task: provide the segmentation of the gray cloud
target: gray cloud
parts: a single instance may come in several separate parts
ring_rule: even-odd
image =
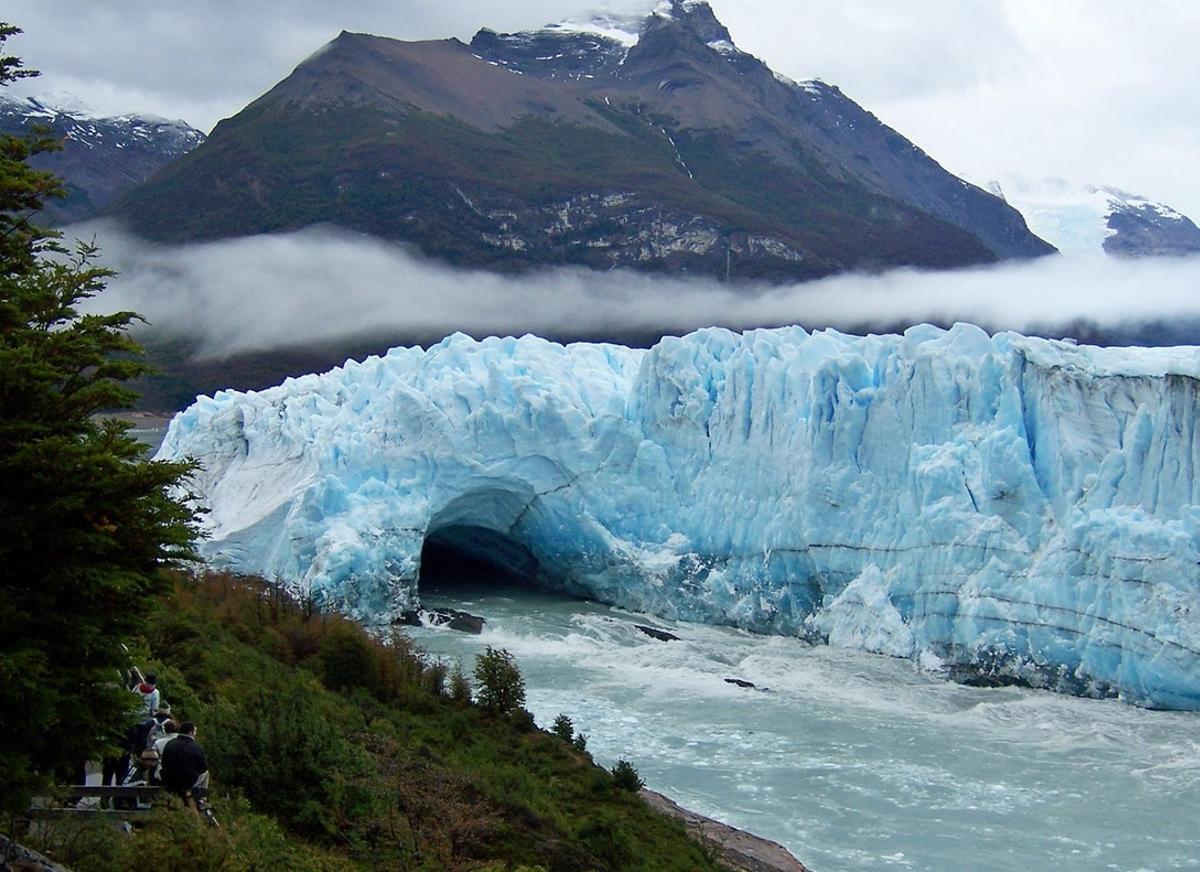
[[[984,180],[1014,173],[1029,177],[1061,176],[1138,191],[1200,217],[1200,175],[1190,170],[1200,147],[1200,55],[1193,44],[1200,29],[1200,5],[1191,0],[1144,0],[1136,4],[1102,0],[843,0],[837,3],[712,0],[740,45],[792,78],[819,76],[838,85],[953,170]],[[12,47],[47,75],[28,89],[69,90],[109,113],[138,110],[185,118],[205,128],[234,112],[288,74],[297,63],[343,28],[412,39],[470,36],[480,25],[505,30],[533,27],[575,13],[577,5],[648,9],[650,0],[519,0],[506,4],[467,0],[442,5],[403,0],[360,0],[350,5],[307,0],[129,0],[119,3],[84,0],[9,0],[3,14],[28,30]]]
[[[875,276],[850,275],[788,287],[737,286],[628,273],[561,270],[517,277],[453,270],[377,240],[322,229],[180,247],[155,246],[124,234],[109,224],[73,228],[80,235],[96,234],[108,264],[122,271],[98,302],[104,310],[131,308],[145,314],[154,330],[185,335],[202,342],[202,354],[210,357],[360,336],[437,337],[457,329],[477,336],[534,333],[564,336],[680,333],[711,324],[741,328],[796,323],[812,328],[900,327],[929,320],[943,324],[963,319],[993,329],[1046,330],[1087,321],[1109,331],[1125,331],[1147,321],[1200,319],[1200,259],[1149,261],[1057,257],[993,268],[944,273],[902,270]]]

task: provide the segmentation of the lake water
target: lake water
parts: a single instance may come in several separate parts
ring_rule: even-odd
[[[905,661],[728,629],[667,621],[537,592],[481,584],[422,590],[425,605],[459,607],[488,619],[481,637],[430,627],[410,631],[426,651],[462,661],[467,672],[486,644],[509,649],[517,658],[526,681],[529,707],[544,727],[560,712],[571,715],[598,761],[608,766],[623,757],[634,763],[650,788],[664,792],[684,806],[782,843],[816,872],[859,870],[1124,870],[1200,869],[1200,714],[1143,711],[1116,701],[1090,701],[1016,688],[977,689],[954,685]],[[680,641],[655,641],[637,630],[634,623],[654,624],[680,636]],[[726,677],[755,683],[754,690],[731,685]]]

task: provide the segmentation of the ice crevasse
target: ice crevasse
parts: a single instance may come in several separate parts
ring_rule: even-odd
[[[898,335],[861,337],[791,328],[745,332],[706,329],[641,350],[601,344],[560,345],[534,337],[475,340],[459,333],[428,349],[404,348],[259,392],[222,392],[202,398],[172,421],[158,456],[198,458],[204,466],[191,487],[208,511],[205,553],[214,564],[277,578],[322,604],[369,622],[388,622],[418,603],[421,554],[427,539],[514,570],[550,589],[666,616],[815,638],[897,656],[940,659],[949,669],[1156,707],[1200,709],[1200,437],[1200,349],[1102,349],[959,326],[947,331],[923,324]]]

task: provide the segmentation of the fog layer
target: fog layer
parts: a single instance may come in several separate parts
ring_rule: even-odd
[[[126,234],[109,223],[69,227],[67,237],[97,238],[105,263],[121,273],[92,307],[101,310],[131,309],[144,314],[153,333],[192,339],[202,357],[212,358],[369,336],[401,343],[426,343],[458,330],[477,336],[533,333],[559,339],[612,338],[645,341],[714,324],[736,329],[787,324],[861,332],[900,329],[914,323],[968,321],[992,330],[1010,329],[1045,335],[1078,335],[1081,340],[1200,343],[1200,268],[1200,259],[1140,260],[1053,257],[990,268],[939,273],[899,270],[877,275],[854,274],[789,286],[726,284],[704,278],[565,269],[509,276],[457,270],[427,260],[395,244],[333,230],[317,229],[178,247],[157,246]]]

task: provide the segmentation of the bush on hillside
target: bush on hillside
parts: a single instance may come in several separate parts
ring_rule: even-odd
[[[488,646],[483,654],[477,656],[474,674],[479,686],[477,701],[482,708],[493,714],[507,715],[515,712],[525,704],[525,692],[524,681],[512,654],[504,649],[498,649]]]
[[[386,641],[339,617],[322,615],[272,591],[262,580],[207,573],[194,577],[176,574],[174,591],[153,614],[141,661],[171,665],[158,671],[199,728],[199,739],[208,752],[217,814],[224,829],[210,833],[173,820],[121,837],[110,860],[99,846],[74,867],[82,871],[132,868],[144,861],[167,869],[342,869],[481,870],[512,872],[521,868],[616,870],[629,867],[632,856],[646,872],[694,872],[716,868],[680,827],[614,788],[608,771],[582,762],[561,740],[536,729],[523,706],[497,718],[476,706],[433,695],[426,671],[432,662],[401,636]],[[330,688],[341,673],[326,669],[347,651],[371,652],[378,674],[378,686]],[[494,664],[515,666],[507,652],[493,652]],[[323,655],[327,642],[338,653]]]
[[[205,744],[216,783],[238,788],[257,808],[279,816],[304,836],[325,842],[339,840],[344,822],[374,815],[376,799],[368,785],[373,769],[370,757],[347,738],[332,714],[317,704],[319,689],[299,682],[268,678],[249,692],[223,694],[208,710],[200,741]]]
[[[618,788],[632,792],[636,792],[644,788],[644,783],[635,767],[624,759],[620,759],[612,770],[614,783]]]
[[[472,693],[469,680],[463,672],[460,665],[456,664],[450,676],[449,694],[451,699],[457,703],[462,704],[469,704],[472,700]]]
[[[551,729],[552,733],[564,741],[569,743],[573,742],[574,736],[574,727],[572,719],[564,713],[557,716]]]

